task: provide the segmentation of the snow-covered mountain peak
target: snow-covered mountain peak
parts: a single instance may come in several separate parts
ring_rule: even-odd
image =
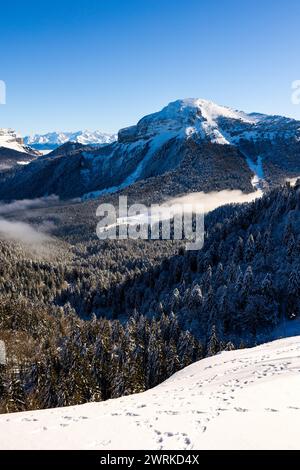
[[[11,129],[1,128],[0,131],[0,147],[10,148],[11,149],[19,151],[24,151],[24,149],[22,149],[23,145],[23,143],[22,139],[15,131]]]
[[[253,187],[260,189],[271,181],[282,182],[284,178],[299,176],[299,162],[300,122],[289,118],[255,113],[249,114],[216,104],[208,100],[188,98],[172,102],[159,111],[143,117],[136,125],[119,130],[118,138],[100,132],[81,131],[74,133],[53,133],[27,138],[25,142],[45,153],[64,145],[58,152],[53,152],[51,157],[62,156],[66,158],[56,160],[55,166],[62,166],[60,182],[52,180],[44,170],[44,166],[55,165],[48,157],[19,172],[0,189],[5,196],[24,198],[32,195],[33,183],[43,177],[44,185],[36,188],[35,197],[54,192],[65,197],[99,197],[104,194],[118,191],[140,180],[159,176],[174,170],[173,176],[184,191],[191,185],[188,175],[185,182],[180,172],[186,173],[186,166],[193,168],[194,188],[203,190],[235,188],[250,192]],[[77,158],[78,162],[77,169],[74,174],[74,163]]]
[[[17,132],[12,129],[2,128],[0,128],[0,148],[4,148],[15,151],[23,153],[34,154],[36,153],[33,149],[27,146],[24,142],[22,138]]]
[[[174,101],[165,106],[162,110],[144,117],[134,126],[119,130],[118,141],[126,143],[141,140],[148,140],[160,134],[170,134],[174,137],[182,138],[191,137],[219,144],[235,144],[242,139],[251,140],[263,139],[290,138],[299,132],[299,122],[292,119],[276,116],[272,116],[256,113],[247,113],[214,103],[204,99],[187,98]]]
[[[241,111],[239,111],[223,106],[217,104],[211,101],[203,99],[188,98],[186,99],[178,100],[167,105],[159,114],[168,116],[170,118],[177,117],[177,115],[190,118],[192,115],[196,121],[196,119],[205,120],[211,122],[218,120],[220,118],[225,118],[245,121],[246,122],[253,123],[257,122],[255,118]]]
[[[182,137],[194,135],[192,136],[196,137],[220,144],[230,144],[228,137],[222,128],[222,123],[229,122],[235,127],[239,127],[244,124],[248,127],[253,127],[259,120],[257,115],[253,116],[247,114],[203,99],[188,98],[174,101],[170,103],[160,111],[146,116],[139,121],[137,125],[124,129],[119,132],[119,141],[143,139],[151,138],[156,134],[173,131]]]

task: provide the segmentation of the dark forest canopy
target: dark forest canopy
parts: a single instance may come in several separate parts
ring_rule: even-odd
[[[34,255],[20,245],[0,240],[0,339],[5,341],[8,354],[7,366],[1,366],[0,380],[1,410],[6,411],[67,405],[105,399],[144,390],[154,386],[181,368],[206,355],[214,354],[220,350],[257,344],[261,335],[269,335],[284,322],[293,321],[299,316],[300,278],[299,256],[300,252],[300,187],[286,185],[268,193],[264,197],[244,206],[222,207],[207,216],[205,246],[200,252],[186,252],[182,242],[164,241],[113,241],[101,242],[86,232],[93,225],[90,219],[84,230],[84,220],[90,216],[84,211],[69,221],[71,215],[80,209],[81,205],[67,206],[56,215],[65,223],[60,230],[68,226],[51,256]]]

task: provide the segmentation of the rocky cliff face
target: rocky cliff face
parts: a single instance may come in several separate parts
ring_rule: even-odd
[[[0,171],[7,170],[15,166],[24,164],[29,163],[41,154],[34,149],[24,144],[23,138],[12,129],[8,129],[0,128]]]

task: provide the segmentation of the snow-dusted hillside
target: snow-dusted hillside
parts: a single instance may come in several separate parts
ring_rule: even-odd
[[[92,131],[84,130],[86,131],[68,132],[53,132],[42,135],[37,134],[30,136],[25,137],[24,142],[29,145],[37,149],[48,150],[54,149],[61,145],[65,144],[67,142],[74,142],[86,145],[99,145],[108,144],[113,142],[117,139],[117,135],[105,133],[100,131]]]
[[[0,445],[1,449],[180,449],[299,449],[300,403],[300,336],[276,341],[255,348],[221,353],[216,356],[199,361],[176,374],[162,384],[144,393],[107,401],[65,408],[10,414],[0,416]]]

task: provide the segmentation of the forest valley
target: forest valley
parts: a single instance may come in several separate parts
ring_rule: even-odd
[[[71,405],[94,401],[99,401],[143,391],[155,386],[182,368],[201,358],[226,350],[251,346],[281,334],[283,327],[297,321],[300,311],[300,181],[293,187],[287,184],[269,191],[260,199],[248,204],[223,206],[208,214],[205,221],[205,244],[201,251],[187,251],[180,241],[141,240],[99,241],[93,231],[93,202],[64,205],[48,209],[47,216],[55,224],[49,252],[35,253],[21,244],[5,240],[0,241],[0,338],[6,345],[7,363],[0,366],[0,412],[8,412]],[[27,217],[33,224],[46,215],[40,210],[32,210]]]

